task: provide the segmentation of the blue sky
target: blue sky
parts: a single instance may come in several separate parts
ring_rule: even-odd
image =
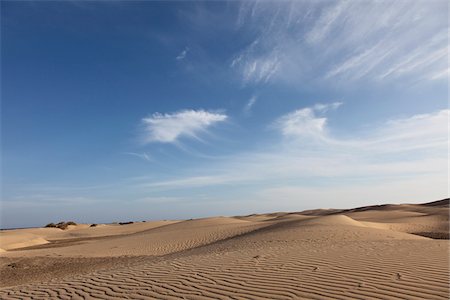
[[[2,212],[1,227],[39,226],[52,221],[72,219],[79,222],[107,222],[125,220],[190,218],[214,215],[232,215],[274,211],[294,211],[323,207],[339,208],[381,203],[424,202],[448,197],[448,62],[449,12],[448,1],[244,1],[193,2],[95,1],[1,1],[1,22]]]

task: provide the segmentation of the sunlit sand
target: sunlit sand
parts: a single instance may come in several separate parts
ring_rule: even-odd
[[[449,244],[448,240],[449,212],[448,199],[432,203],[417,205],[385,205],[346,210],[316,210],[294,213],[276,213],[234,217],[217,217],[180,221],[158,221],[136,222],[128,225],[102,224],[90,228],[90,224],[72,225],[67,229],[41,228],[1,231],[1,280],[0,299],[50,298],[80,298],[90,297],[108,299],[114,298],[187,299],[350,299],[359,298],[406,299],[449,299]]]

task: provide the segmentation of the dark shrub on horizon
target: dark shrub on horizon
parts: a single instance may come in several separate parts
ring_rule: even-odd
[[[45,226],[47,228],[58,228],[63,230],[67,229],[69,225],[78,225],[74,222],[72,221],[66,222],[62,221],[56,224],[52,223],[50,223]]]
[[[129,222],[119,222],[119,225],[126,225],[135,223],[131,221]]]
[[[59,225],[56,227],[62,230],[64,230],[68,228],[68,224],[67,223],[63,223]]]

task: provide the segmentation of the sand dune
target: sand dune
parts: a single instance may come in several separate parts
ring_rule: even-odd
[[[56,228],[34,228],[0,231],[0,247],[6,250],[10,250],[34,246],[49,243],[49,241],[61,241],[73,239],[93,238],[97,237],[114,236],[136,233],[162,226],[176,223],[180,221],[157,221],[153,222],[143,222],[135,223],[124,226],[116,224],[101,224],[95,227],[91,227],[87,224],[81,224],[74,226],[70,225],[68,230],[63,230]]]
[[[9,250],[19,248],[23,248],[32,246],[46,244],[50,242],[41,236],[25,232],[7,232],[1,235],[1,247],[5,250]]]
[[[43,245],[39,247],[30,247],[25,250],[19,250],[9,253],[9,257],[38,256],[56,255],[66,257],[94,257],[117,256],[162,255],[197,247],[228,238],[262,227],[267,225],[233,218],[209,218],[176,222],[169,222],[165,225],[158,223],[161,226],[156,226],[150,229],[146,229],[141,231],[119,236],[109,236],[105,238],[64,239],[58,240],[53,244]],[[60,248],[66,244],[71,247],[65,247],[63,252]]]
[[[155,299],[449,299],[449,241],[410,233],[425,227],[430,232],[441,232],[448,227],[448,200],[428,205],[409,205],[377,206],[348,210],[319,210],[315,216],[311,211],[304,213],[279,213],[232,217],[217,217],[176,222],[137,224],[134,229],[111,225],[105,236],[87,233],[90,228],[71,229],[71,235],[79,229],[78,238],[69,238],[69,232],[59,233],[60,237],[47,244],[1,252],[2,287],[0,291],[0,299],[57,299],[110,298]],[[3,243],[5,236],[39,236],[37,228],[0,234]],[[45,229],[40,237],[56,238]],[[122,233],[114,235],[110,233],[116,229]]]
[[[364,227],[365,225],[345,215],[333,215],[329,216],[322,216],[310,219],[304,220],[301,224],[308,225],[314,225],[335,226],[351,226]]]

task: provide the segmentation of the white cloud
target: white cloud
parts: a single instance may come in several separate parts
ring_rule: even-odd
[[[407,54],[404,59],[399,59],[398,62],[379,75],[379,79],[386,79],[390,77],[396,77],[401,76],[405,74],[411,73],[417,70],[421,70],[431,65],[435,62],[440,61],[445,61],[446,57],[448,53],[448,48],[444,41],[446,41],[447,37],[445,34],[438,34],[422,47],[417,49],[411,53]],[[433,79],[433,70],[429,75],[427,79]]]
[[[275,50],[270,53],[258,55],[255,49],[259,48],[259,40],[255,40],[245,51],[234,58],[231,63],[231,67],[240,70],[244,84],[253,83],[264,83],[269,81],[272,77],[278,70],[280,64],[280,60]]]
[[[253,81],[254,82],[267,82],[273,75],[277,70],[279,66],[279,61],[276,55],[271,57],[264,57],[255,59],[251,62],[244,65],[243,71],[244,77],[244,81],[249,82]]]
[[[339,102],[336,102],[328,104],[317,104],[311,107],[300,109],[285,115],[275,121],[274,126],[280,130],[284,136],[289,137],[295,136],[300,137],[308,137],[320,139],[326,139],[326,117],[317,117],[316,114],[325,112],[330,109],[336,109],[343,103]]]
[[[334,135],[332,128],[328,127],[328,111],[340,107],[340,101],[328,104],[317,104],[288,113],[275,121],[279,136],[264,148],[259,145],[248,151],[209,160],[203,159],[193,167],[176,169],[172,175],[161,178],[160,174],[119,181],[103,186],[81,187],[59,186],[53,184],[45,186],[16,186],[8,188],[15,191],[7,204],[14,206],[15,201],[51,201],[41,207],[53,205],[52,201],[66,201],[63,196],[69,191],[76,197],[68,200],[67,205],[74,205],[79,201],[85,201],[88,206],[93,196],[92,203],[106,204],[119,203],[121,199],[129,199],[139,205],[158,203],[167,208],[166,202],[175,202],[201,206],[206,214],[224,213],[214,209],[236,207],[235,213],[242,212],[242,207],[248,207],[249,211],[257,209],[272,210],[296,210],[321,207],[344,207],[391,202],[423,202],[448,196],[448,128],[450,111],[446,109],[434,112],[393,119],[370,127],[367,131],[344,139]],[[175,117],[184,112],[161,115],[156,119],[184,121],[185,117]],[[168,134],[166,140],[176,139],[181,135]],[[311,143],[311,136],[316,137]]]
[[[323,103],[318,103],[313,106],[314,110],[321,112],[325,112],[329,110],[334,110],[340,107],[343,103],[341,102],[332,102],[334,103],[321,104]]]
[[[215,185],[219,185],[226,184],[234,182],[239,181],[239,177],[232,178],[225,176],[219,176],[211,175],[209,176],[192,176],[179,179],[160,181],[153,182],[149,183],[145,183],[138,185],[141,187],[145,187],[155,189],[173,189],[186,188],[201,187]]]
[[[387,151],[391,153],[395,152],[416,151],[422,149],[444,149],[448,147],[448,129],[450,110],[446,109],[437,112],[417,115],[407,118],[398,119],[389,121],[369,137],[364,140],[359,141],[359,144],[381,152]]]
[[[141,153],[129,152],[125,152],[127,153],[123,153],[125,154],[137,157],[149,162],[150,162],[154,161],[152,157],[146,153],[145,152]]]
[[[392,48],[384,43],[379,43],[367,49],[363,49],[361,52],[352,54],[348,59],[346,59],[330,69],[325,76],[325,78],[330,78],[338,76],[344,76],[347,78],[356,79],[360,79],[372,70],[376,66],[388,56],[393,52]]]
[[[324,131],[326,122],[326,118],[317,118],[314,113],[314,110],[310,108],[306,108],[297,110],[284,116],[277,120],[276,124],[280,129],[284,136],[302,136],[321,137]]]
[[[431,74],[430,79],[432,80],[447,79],[450,73],[450,68],[447,68],[442,70],[435,72],[437,73]]]
[[[418,195],[425,197],[424,201],[436,197],[445,196],[447,178],[448,150],[448,132],[449,110],[445,110],[390,120],[372,127],[369,131],[344,139],[332,135],[333,131],[328,128],[326,112],[341,105],[339,101],[331,104],[319,104],[297,110],[280,117],[272,125],[280,132],[281,138],[262,150],[256,148],[252,151],[221,158],[191,170],[183,170],[187,176],[174,177],[161,181],[144,181],[137,186],[154,192],[197,189],[217,193],[221,187],[231,184],[237,189],[247,191],[248,195],[239,192],[241,197],[253,197],[253,199],[267,199],[269,193],[264,197],[256,191],[260,191],[282,189],[291,196],[285,198],[290,201],[315,195],[321,199],[332,199],[337,195],[350,198],[353,191],[359,197],[366,192],[374,196],[363,203],[382,201],[399,201],[408,195]],[[435,184],[408,184],[406,183],[435,182]],[[334,203],[333,199],[327,202]]]
[[[348,7],[350,3],[347,1],[340,1],[334,6],[329,9],[327,9],[321,14],[319,18],[314,24],[310,31],[306,35],[306,40],[311,43],[316,43],[320,42],[326,38],[328,33],[331,31],[333,24],[337,22],[342,15],[345,15],[345,11]]]
[[[297,85],[312,80],[339,82],[347,84],[360,80],[372,81],[402,79],[412,82],[419,80],[433,80],[442,68],[448,64],[446,55],[448,51],[448,8],[445,1],[383,1],[318,1],[246,2],[241,5],[237,19],[237,29],[253,36],[253,40],[245,47],[235,54],[231,67],[239,72],[244,84],[259,84],[271,81],[282,81]]]
[[[180,137],[189,137],[198,138],[199,133],[207,131],[207,128],[217,123],[225,121],[228,117],[222,113],[209,112],[204,110],[184,110],[170,114],[164,114],[156,113],[149,117],[142,119],[142,123],[144,124],[144,134],[142,138],[144,143],[158,142],[163,143],[176,143]]]
[[[335,102],[330,104],[317,104],[313,106],[300,109],[287,114],[281,117],[274,122],[274,127],[278,129],[286,138],[307,139],[310,144],[312,139],[323,143],[323,147],[333,147],[343,149],[347,151],[366,151],[374,156],[383,153],[392,153],[407,152],[431,149],[442,149],[448,146],[448,130],[449,114],[450,110],[445,109],[432,113],[415,115],[407,118],[400,118],[387,121],[381,126],[375,128],[361,136],[345,139],[330,136],[327,126],[327,119],[324,115],[328,110],[337,108],[343,103],[339,102]],[[318,146],[314,143],[314,147]]]
[[[257,101],[257,96],[253,95],[246,104],[244,108],[244,113],[249,114],[252,108],[255,104]]]
[[[184,47],[186,48],[176,57],[176,60],[180,60],[178,61],[185,59],[187,54],[188,53],[190,49],[188,47]]]

